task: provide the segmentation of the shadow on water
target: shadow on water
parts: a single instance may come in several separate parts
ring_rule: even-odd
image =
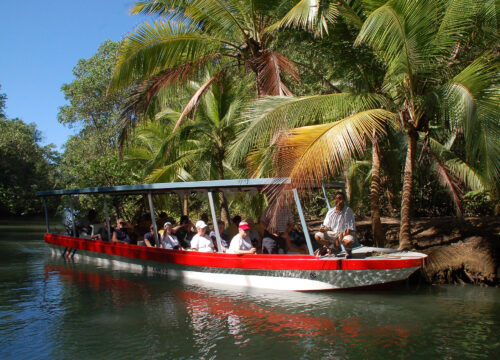
[[[499,347],[500,319],[500,290],[473,287],[427,286],[409,290],[404,286],[390,291],[302,293],[296,292],[275,292],[252,289],[212,287],[186,283],[165,276],[129,273],[89,264],[76,263],[57,257],[50,257],[42,241],[43,223],[40,234],[33,238],[20,231],[15,237],[3,238],[0,222],[0,268],[0,359],[46,358],[186,359],[238,358],[251,359],[375,359],[392,358],[411,359],[444,358],[495,358]]]

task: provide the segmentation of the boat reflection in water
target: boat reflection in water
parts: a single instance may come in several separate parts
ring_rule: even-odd
[[[163,276],[129,274],[77,263],[59,258],[52,258],[45,266],[46,279],[60,283],[63,288],[69,288],[96,301],[106,305],[102,308],[92,307],[101,317],[103,311],[109,311],[111,315],[107,318],[119,318],[120,322],[116,329],[111,322],[105,324],[107,330],[101,334],[100,338],[118,334],[139,333],[142,342],[145,332],[149,343],[156,344],[155,351],[173,357],[180,355],[179,336],[187,342],[183,351],[195,357],[210,357],[214,355],[233,356],[234,348],[250,348],[254,357],[265,356],[271,348],[273,353],[290,356],[307,353],[311,355],[317,352],[331,351],[330,355],[353,354],[363,355],[372,348],[397,348],[408,343],[412,329],[402,324],[400,316],[391,305],[373,301],[373,293],[290,293],[263,291],[257,289],[209,287],[201,284],[193,285]],[[127,326],[123,324],[124,317],[133,318]],[[90,323],[96,314],[88,314]]]

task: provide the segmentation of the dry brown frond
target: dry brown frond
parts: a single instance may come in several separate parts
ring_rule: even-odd
[[[283,82],[282,77],[282,73],[287,73],[294,79],[299,82],[300,78],[296,70],[294,62],[282,55],[271,50],[265,50],[262,55],[252,61],[251,67],[256,70],[257,76],[258,88],[262,91],[259,96],[271,95],[286,96],[291,96],[293,95],[286,85]]]
[[[225,69],[222,69],[213,76],[207,81],[201,85],[199,89],[194,93],[180,115],[178,120],[175,125],[173,129],[174,133],[178,129],[181,124],[183,119],[192,111],[195,111],[203,94],[208,90],[212,83],[218,79],[224,73]]]

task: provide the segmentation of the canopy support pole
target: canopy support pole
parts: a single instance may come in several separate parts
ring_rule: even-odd
[[[218,227],[217,219],[215,209],[212,193],[211,191],[208,191],[208,195],[210,207],[212,218],[214,229],[215,234],[216,236],[218,252],[222,252],[222,248],[221,239]]]
[[[326,203],[328,210],[332,209],[331,208],[331,206],[328,199],[324,185],[323,183],[321,186],[322,190]]]
[[[73,236],[75,237],[77,236],[76,229],[75,219],[74,214],[74,210],[72,196],[70,195],[69,199],[71,215],[72,225]]]
[[[310,255],[314,255],[314,253],[306,222],[303,213],[300,201],[297,190],[298,189],[294,188],[292,190],[296,204],[302,227],[309,252]]]
[[[108,208],[106,195],[104,195],[104,207],[106,224],[106,228],[108,236],[108,241],[111,241],[111,236],[110,221]]]
[[[161,244],[160,244],[158,236],[158,231],[156,222],[154,212],[152,197],[152,193],[150,192],[148,192],[148,199],[151,217],[153,229],[154,229],[155,241],[157,245],[157,246],[159,249]]]
[[[46,201],[45,197],[43,197],[43,203],[45,215],[46,223],[46,232],[49,233],[50,233],[49,216]]]

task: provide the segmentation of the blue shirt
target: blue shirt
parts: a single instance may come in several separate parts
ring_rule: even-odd
[[[116,233],[116,238],[120,241],[127,242],[125,243],[131,244],[131,239],[129,235],[128,234],[126,229],[116,229],[115,228],[114,233]]]

